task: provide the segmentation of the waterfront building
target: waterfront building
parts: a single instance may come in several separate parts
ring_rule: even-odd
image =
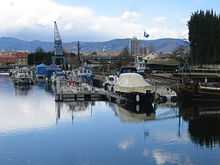
[[[16,65],[20,66],[27,65],[28,63],[28,57],[29,53],[27,52],[0,52],[0,65]]]

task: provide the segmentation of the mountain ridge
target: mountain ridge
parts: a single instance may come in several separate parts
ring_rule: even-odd
[[[13,51],[26,50],[32,52],[34,52],[37,48],[41,47],[42,48],[46,51],[53,51],[53,42],[36,40],[28,41],[12,37],[0,37],[0,50],[3,51]],[[81,50],[82,52],[86,52],[103,51],[103,50],[108,51],[120,51],[125,48],[128,47],[131,39],[127,38],[121,39],[113,39],[108,41],[88,42],[80,42]],[[186,41],[181,39],[169,38],[160,38],[162,39],[146,40],[138,40],[140,41],[140,45],[146,47],[152,47],[156,53],[170,53],[180,46],[189,46],[189,43]],[[72,41],[74,42],[64,42],[63,45],[64,48],[69,51],[76,51],[76,47],[77,41]]]

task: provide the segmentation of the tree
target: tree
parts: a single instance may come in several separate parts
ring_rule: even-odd
[[[53,52],[46,52],[41,48],[37,48],[35,52],[30,54],[29,53],[28,60],[28,64],[31,65],[37,65],[43,63],[48,65],[52,63],[52,58]]]
[[[174,54],[176,56],[180,56],[184,57],[189,56],[189,51],[188,46],[182,45],[180,46],[179,46],[174,50],[172,54]]]
[[[130,54],[128,48],[127,47],[125,48],[120,52],[120,56],[129,56]]]
[[[120,59],[119,65],[120,67],[126,65],[127,65],[134,60],[132,56],[131,56],[127,47],[125,48],[121,51],[119,55]]]
[[[97,56],[97,52],[95,51],[91,53],[91,55],[96,56]]]
[[[147,49],[149,54],[156,52],[155,51],[155,49],[153,45],[152,44],[148,46]]]
[[[209,10],[205,11],[200,10],[192,14],[192,15],[189,22],[188,23],[189,31],[190,51],[191,59],[191,63],[195,65],[206,64],[216,64],[220,62],[220,16],[216,14],[213,10]]]
[[[184,45],[180,45],[182,46],[177,47],[173,52],[172,54],[174,55],[176,59],[182,63],[189,63],[190,53],[189,47]]]
[[[36,48],[35,52],[38,53],[44,53],[44,52],[43,48],[39,47],[37,48]]]

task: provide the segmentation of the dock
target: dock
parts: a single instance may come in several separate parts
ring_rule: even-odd
[[[128,101],[127,98],[121,96],[115,93],[109,91],[105,91],[104,89],[91,86],[87,84],[83,84],[80,86],[74,86],[74,87],[66,85],[66,82],[61,82],[58,86],[56,90],[55,101],[58,102],[63,102],[82,101],[108,101],[120,103]]]
[[[215,82],[220,80],[220,73],[216,72],[218,73],[214,73],[198,72],[186,72],[184,73],[174,73],[173,76],[174,78],[178,78],[180,79],[184,78],[188,78],[192,80],[198,80],[202,81],[202,82],[207,80],[208,81]]]
[[[105,94],[101,92],[94,89],[90,91],[87,90],[83,90],[79,88],[74,88],[76,89],[69,87],[63,87],[63,88],[59,90],[60,91],[56,93],[55,100],[56,102],[60,102],[77,101],[102,101],[106,100]]]

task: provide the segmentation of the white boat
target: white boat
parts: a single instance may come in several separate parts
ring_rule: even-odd
[[[10,73],[6,72],[0,72],[0,76],[10,76]]]
[[[115,90],[116,92],[129,93],[133,92],[138,93],[142,93],[151,92],[153,89],[152,85],[151,85],[144,80],[143,76],[140,75],[136,73],[124,73],[119,76],[118,80],[115,85]]]
[[[93,74],[91,67],[87,64],[86,63],[78,69],[77,75],[81,80],[82,82],[87,83],[92,83],[94,75]]]
[[[137,56],[135,60],[135,66],[137,70],[137,74],[138,73],[142,75],[144,75],[145,71],[146,68],[144,59],[140,56]]]
[[[14,79],[14,84],[17,85],[29,85],[33,84],[33,78],[31,74],[31,73],[28,68],[21,68],[17,70],[14,74],[13,81]]]
[[[114,91],[119,94],[127,98],[131,101],[136,103],[140,103],[141,104],[145,102],[152,102],[153,98],[153,86],[147,82],[145,80],[140,74],[134,73],[123,73],[121,74],[120,74],[118,79],[114,87]]]
[[[62,71],[56,71],[58,72],[53,72],[52,77],[51,75],[51,80],[52,84],[56,84],[57,82],[57,81],[66,79],[65,78],[65,73]]]

